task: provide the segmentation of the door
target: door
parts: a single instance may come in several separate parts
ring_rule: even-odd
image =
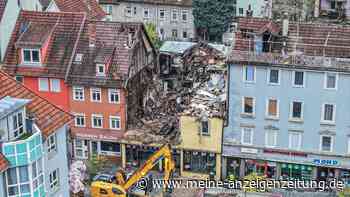
[[[76,159],[88,159],[88,152],[89,154],[88,145],[88,140],[75,139],[74,143],[75,151],[75,155]]]

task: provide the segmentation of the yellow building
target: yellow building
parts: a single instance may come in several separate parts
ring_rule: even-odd
[[[181,137],[182,141],[179,147],[181,150],[181,175],[185,177],[195,178],[202,179],[208,179],[211,173],[216,179],[220,179],[221,175],[221,157],[223,126],[223,119],[219,118],[209,118],[206,120],[202,120],[197,117],[185,116],[181,116],[180,121],[180,125]]]

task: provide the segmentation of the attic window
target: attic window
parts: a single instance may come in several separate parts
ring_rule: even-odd
[[[79,53],[77,55],[76,53],[75,62],[81,62],[82,60],[83,54]]]
[[[40,53],[39,49],[24,49],[22,50],[23,54],[22,55],[23,63],[32,64],[39,64],[40,62]]]
[[[99,76],[105,76],[106,75],[105,70],[105,65],[103,64],[97,64],[96,67],[96,75]]]

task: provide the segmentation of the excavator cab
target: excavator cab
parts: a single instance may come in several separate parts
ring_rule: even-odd
[[[90,187],[91,195],[93,197],[126,197],[127,195],[127,194],[123,187],[120,186],[120,185],[108,183],[100,181],[96,181],[91,184],[91,189]]]

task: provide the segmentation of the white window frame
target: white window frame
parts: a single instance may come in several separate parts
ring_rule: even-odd
[[[254,116],[255,116],[256,108],[255,110],[256,105],[256,101],[255,97],[247,96],[243,96],[242,98],[241,113],[245,115]],[[245,106],[245,98],[252,98],[253,100],[253,112],[251,113],[246,113],[244,108]]]
[[[338,88],[338,83],[339,75],[338,73],[330,72],[325,72],[324,75],[324,89],[329,90],[337,90]],[[336,79],[335,80],[335,87],[333,88],[329,88],[327,87],[328,81],[328,74],[335,74]]]
[[[299,100],[292,100],[290,104],[290,108],[289,119],[293,121],[302,121],[304,116],[304,102]],[[293,117],[293,103],[296,102],[300,102],[301,104],[301,117],[299,118]]]
[[[319,150],[322,152],[333,152],[334,142],[334,136],[330,135],[320,135],[320,139]],[[330,151],[326,151],[322,149],[322,141],[323,137],[330,137],[331,139],[331,144]]]
[[[164,8],[160,8],[159,11],[159,19],[161,20],[165,20],[166,18],[166,9]],[[161,12],[165,13],[164,14],[163,17],[161,17]]]
[[[144,8],[143,9],[143,18],[146,19],[150,19],[151,17],[150,8],[146,7]],[[148,15],[144,14],[146,13],[147,10]]]
[[[188,18],[189,16],[188,12],[189,14],[188,10],[183,9],[181,12],[181,21],[184,23],[188,23],[186,22],[190,19]],[[183,15],[186,15],[186,20],[183,20]]]
[[[130,17],[132,17],[133,9],[132,11],[132,7],[133,6],[129,5],[125,7],[124,12],[125,16]],[[130,14],[129,12],[130,10]]]
[[[57,93],[61,92],[61,85],[60,81],[61,83],[60,79],[56,79],[52,78],[54,79],[50,79],[50,88],[51,92],[56,92]],[[58,88],[56,89],[52,88],[54,87],[54,82],[58,82]]]
[[[52,193],[53,192],[58,190],[60,186],[59,175],[59,170],[58,168],[49,173],[49,185]],[[52,179],[54,178],[53,176],[54,172],[56,175],[56,179]]]
[[[84,113],[75,113],[75,126],[78,127],[86,127],[86,117]],[[83,117],[84,121],[84,124],[82,125],[78,125],[77,117]]]
[[[279,108],[280,102],[277,98],[271,97],[269,97],[266,101],[266,110],[265,114],[266,118],[273,119],[279,119]],[[277,101],[276,114],[277,112],[276,116],[270,116],[269,113],[269,102],[271,100],[273,100]]]
[[[292,86],[296,88],[305,88],[306,80],[306,73],[305,71],[295,70],[294,72],[293,70],[292,79]],[[303,85],[296,85],[295,82],[295,73],[297,72],[303,72]]]
[[[49,92],[50,88],[49,79],[47,78],[39,78],[38,81],[38,90],[44,92]],[[41,82],[43,82],[47,83],[47,89],[43,89],[42,85],[41,87]]]
[[[103,115],[101,114],[92,114],[91,117],[91,122],[92,128],[101,128],[99,129],[103,128]],[[101,118],[101,126],[95,126],[94,123],[94,118]]]
[[[256,66],[244,65],[243,68],[243,81],[246,83],[256,83]],[[246,72],[248,67],[253,67],[254,69],[254,80],[252,81],[248,81],[246,78]]]
[[[268,147],[273,148],[277,146],[277,138],[278,132],[275,130],[266,130],[265,133],[265,147]],[[270,145],[268,144],[269,134],[273,134],[273,139],[274,141],[273,145]]]
[[[22,49],[22,61],[24,64],[28,64],[35,65],[41,64],[41,51],[39,49],[25,48],[26,49]],[[39,62],[34,62],[33,60],[33,56],[32,52],[34,51],[38,51],[39,58]],[[31,60],[29,61],[25,61],[24,56],[24,51],[30,51]]]
[[[173,22],[177,22],[179,19],[179,10],[175,8],[171,9],[171,21]],[[174,13],[176,17],[174,20]]]
[[[57,137],[55,133],[51,135],[47,138],[47,149],[48,153],[57,152]],[[53,142],[51,142],[51,139],[53,139]]]
[[[15,113],[12,116],[12,121],[15,121],[13,120],[16,115],[16,126],[17,126],[15,129],[13,125],[12,132],[14,137],[16,138],[21,136],[26,132],[25,129],[25,117],[23,111],[19,111]],[[19,114],[21,114],[21,121],[22,125],[20,125],[20,121]],[[17,136],[16,134],[17,132]]]
[[[104,64],[96,64],[96,76],[106,76],[106,65]],[[103,72],[100,72],[99,68],[102,67],[103,67]]]
[[[276,68],[272,68],[268,69],[267,81],[268,85],[280,85],[281,79],[281,70]],[[277,70],[278,72],[278,82],[276,83],[270,81],[271,75],[271,71],[273,70]]]
[[[120,91],[117,89],[108,89],[108,97],[109,103],[115,104],[119,104],[120,102],[120,98],[121,100],[120,95]],[[111,101],[111,95],[113,94],[116,93],[118,98],[118,101]]]
[[[73,86],[73,90],[72,88],[73,94],[73,100],[78,101],[84,101],[85,99],[85,92],[84,87],[80,86]],[[82,92],[82,98],[77,98],[76,90],[79,90],[79,88]]]
[[[241,144],[244,145],[253,145],[253,140],[254,136],[253,138],[254,134],[254,130],[253,128],[243,127],[242,126],[241,133]],[[245,133],[245,129],[249,129],[251,133],[250,139],[250,143],[245,143],[244,140]]]
[[[121,128],[121,117],[119,116],[109,116],[109,121],[110,129],[116,130],[120,130]],[[119,119],[119,128],[113,128],[112,126],[113,124],[112,123],[112,119]]]
[[[104,10],[105,11],[107,15],[112,15],[113,11],[113,6],[108,4],[107,4],[103,6]]]
[[[100,102],[98,103],[102,102],[102,92],[101,88],[90,88],[90,96],[91,102]],[[100,100],[95,100],[93,99],[93,95],[94,91],[99,92],[100,96]]]
[[[302,133],[300,132],[293,132],[295,131],[291,132],[288,133],[289,145],[288,144],[289,149],[300,150],[301,150],[302,142]],[[298,147],[292,147],[292,134],[295,135],[295,134],[299,135]]]
[[[322,104],[321,119],[321,123],[331,124],[335,124],[336,120],[336,104],[334,103],[324,103]],[[331,120],[325,120],[325,106],[327,105],[332,105],[333,107],[333,120],[329,121]]]

